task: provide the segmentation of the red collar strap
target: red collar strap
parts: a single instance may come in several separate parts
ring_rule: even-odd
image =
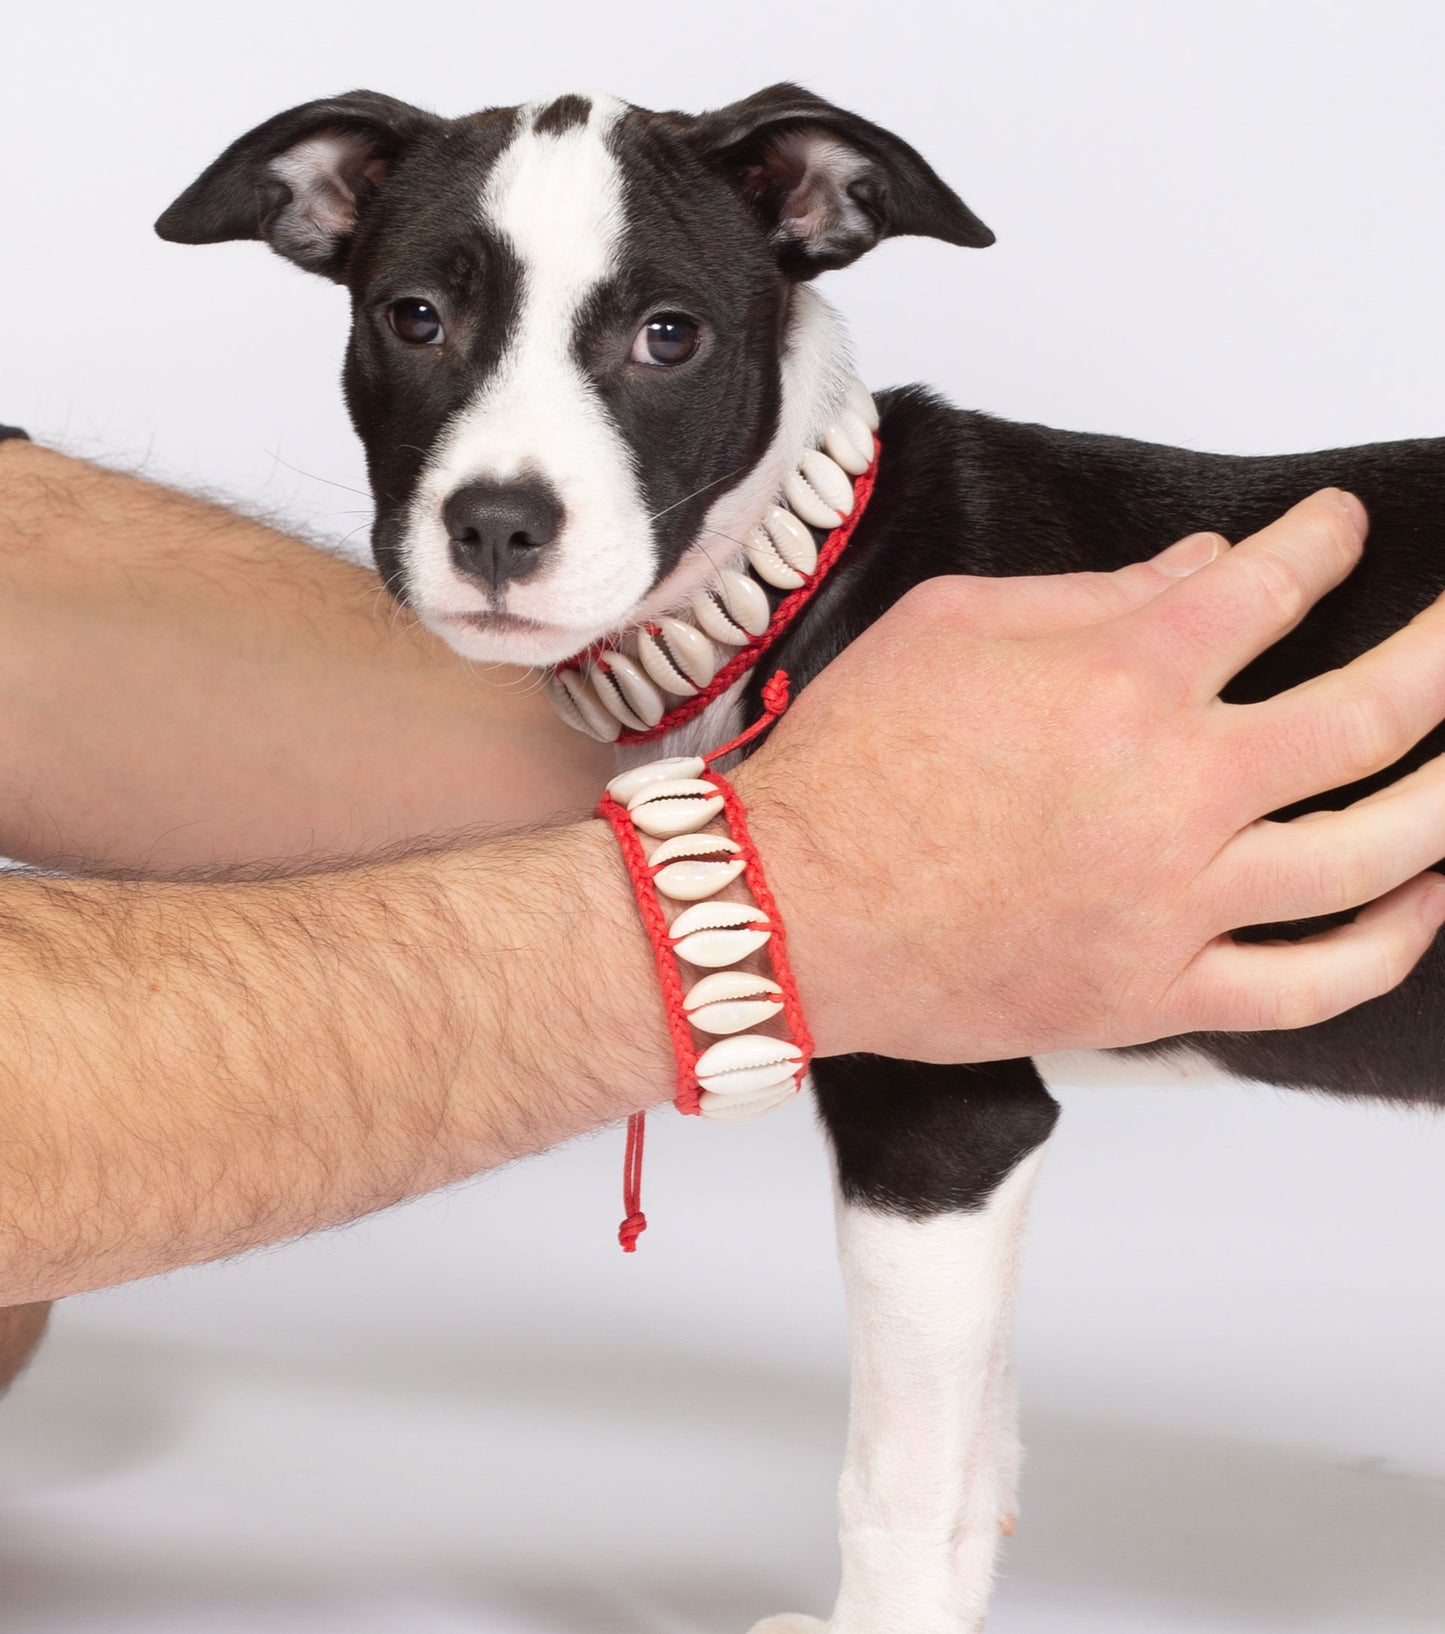
[[[653,953],[677,1065],[674,1105],[683,1113],[731,1122],[762,1115],[791,1101],[802,1087],[814,1050],[787,955],[785,931],[735,788],[711,766],[771,726],[788,705],[787,676],[780,670],[763,688],[765,715],[740,737],[705,756],[674,758],[639,767],[612,780],[596,811],[614,828]],[[645,1112],[629,1119],[620,1242],[630,1254],[647,1223],[640,1202]],[[727,834],[700,832],[720,817]],[[663,842],[649,852],[642,836]],[[735,893],[729,900],[717,900],[731,886]]]
[[[806,607],[845,548],[867,508],[875,484],[880,447],[871,427],[850,410],[826,442],[829,453],[811,450],[783,491],[791,509],[775,505],[746,543],[748,559],[756,578],[729,569],[693,597],[688,617],[664,617],[644,625],[616,646],[604,641],[552,671],[546,687],[558,714],[576,729],[602,741],[631,746],[655,741],[698,716],[754,667]],[[787,592],[769,613],[768,597],[758,580]],[[820,545],[804,523],[830,530]],[[718,666],[719,648],[731,654]]]

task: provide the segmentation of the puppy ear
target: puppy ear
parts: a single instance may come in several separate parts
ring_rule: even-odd
[[[443,123],[438,117],[376,92],[358,91],[343,96],[313,101],[278,115],[235,141],[158,219],[155,231],[167,241],[194,244],[260,239],[301,267],[340,281],[359,214],[384,181],[394,161],[416,136]]]
[[[699,115],[690,128],[690,140],[704,159],[722,172],[758,216],[776,246],[782,270],[799,280],[851,263],[887,236],[928,235],[959,246],[988,247],[995,237],[913,148],[891,133],[792,84],[781,83],[715,112]]]

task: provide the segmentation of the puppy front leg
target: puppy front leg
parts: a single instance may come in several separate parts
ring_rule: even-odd
[[[1008,1394],[1008,1356],[1020,1245],[1039,1158],[1037,1153],[1023,1160],[977,1211],[917,1219],[845,1202],[841,1209],[840,1238],[853,1344],[852,1409],[839,1509],[844,1574],[830,1634],[969,1634],[984,1624],[1003,1524],[1012,1520],[1014,1462]]]
[[[756,1626],[757,1634],[972,1634],[985,1617],[1001,1534],[1015,1519],[1018,1448],[1009,1360],[1013,1308],[1029,1197],[1058,1110],[1029,1062],[999,1063],[981,1072],[854,1060],[821,1062],[819,1103],[837,1151],[840,1186],[839,1233],[852,1343],[852,1394],[846,1463],[840,1490],[841,1588],[832,1620],[779,1617]]]

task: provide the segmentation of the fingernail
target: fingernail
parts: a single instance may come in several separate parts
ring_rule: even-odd
[[[1332,489],[1327,491],[1330,498],[1341,512],[1350,520],[1357,530],[1364,532],[1368,527],[1368,516],[1364,506],[1357,496],[1346,490]]]
[[[1188,536],[1172,545],[1153,559],[1151,566],[1168,576],[1183,578],[1214,561],[1225,547],[1225,541],[1216,533],[1203,532]]]

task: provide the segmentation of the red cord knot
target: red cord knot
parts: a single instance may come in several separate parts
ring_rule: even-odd
[[[625,1253],[636,1253],[638,1237],[647,1229],[648,1223],[645,1214],[638,1212],[629,1215],[621,1224],[618,1234],[619,1241]]]
[[[780,717],[788,707],[789,699],[789,679],[786,671],[778,670],[763,687],[761,695],[762,701],[767,714],[775,718]]]

